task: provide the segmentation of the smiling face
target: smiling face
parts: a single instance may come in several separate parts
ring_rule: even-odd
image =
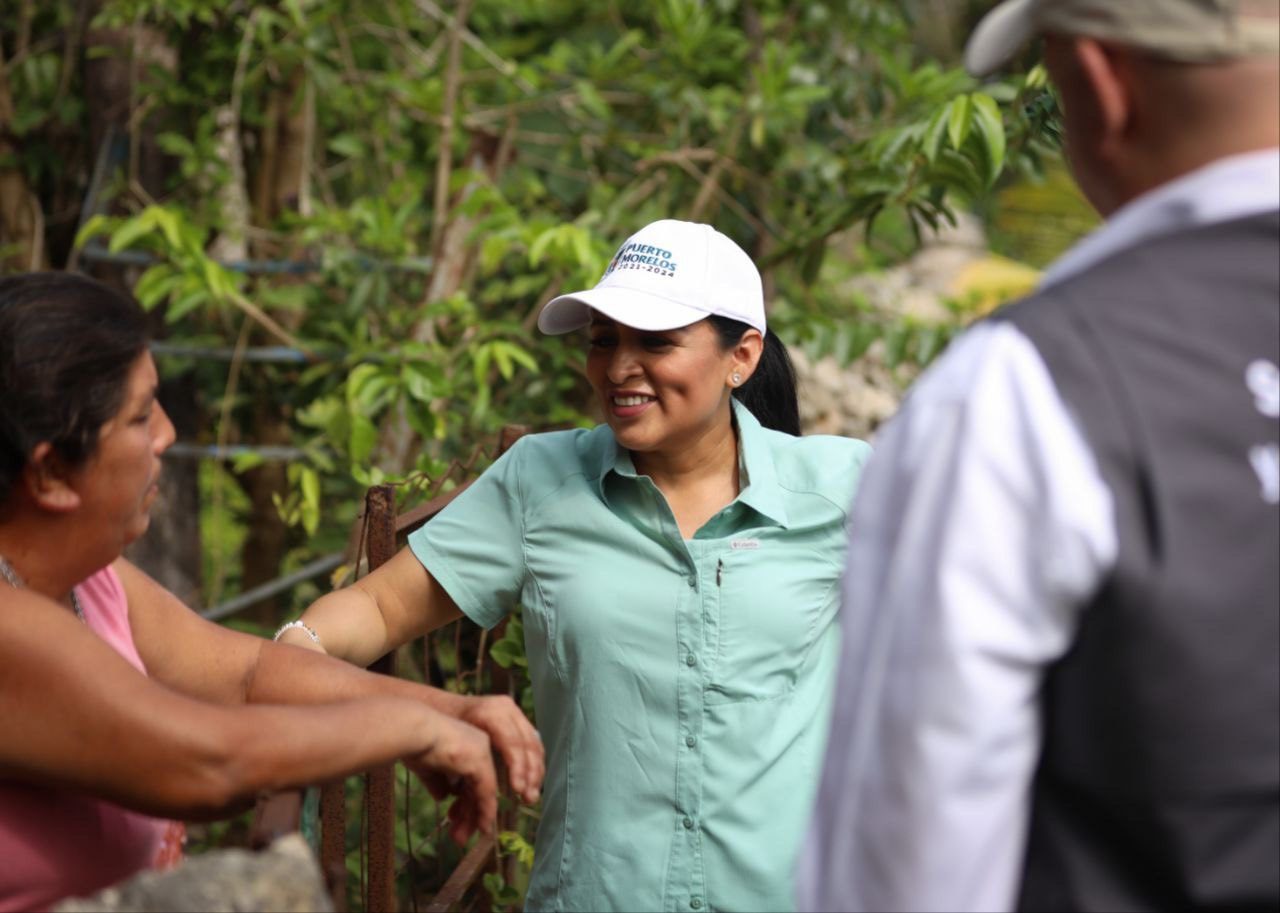
[[[644,331],[620,324],[594,311],[589,328],[590,347],[586,372],[619,445],[633,451],[660,453],[691,445],[706,434],[730,423],[730,398],[735,371],[744,383],[756,364],[740,346],[723,351],[717,332],[707,319],[675,330]]]
[[[75,471],[72,483],[80,497],[80,514],[86,523],[100,524],[100,529],[119,538],[120,549],[141,536],[149,526],[149,513],[157,494],[157,485],[161,469],[161,454],[173,443],[175,436],[173,425],[156,398],[158,375],[150,352],[143,352],[134,363],[129,373],[121,409],[100,429],[96,451],[86,464]]]

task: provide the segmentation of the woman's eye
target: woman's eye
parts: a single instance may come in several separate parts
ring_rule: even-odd
[[[135,417],[135,418],[133,423],[138,425],[147,424],[151,421],[152,413],[151,409]]]
[[[653,349],[660,349],[670,347],[671,341],[664,337],[647,337],[643,340],[643,344],[646,348]]]
[[[590,339],[589,342],[590,347],[595,348],[604,348],[616,345],[616,340],[609,337],[605,337],[595,337]]]

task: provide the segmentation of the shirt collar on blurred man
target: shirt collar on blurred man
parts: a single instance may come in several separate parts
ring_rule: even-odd
[[[1105,224],[1079,242],[1046,270],[1039,287],[1044,288],[1076,275],[1116,253],[1156,236],[1190,228],[1256,215],[1280,208],[1280,149],[1269,149],[1218,160],[1150,191],[1118,209]]]

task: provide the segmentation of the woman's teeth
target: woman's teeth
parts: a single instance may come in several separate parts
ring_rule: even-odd
[[[617,396],[613,398],[615,403],[620,406],[637,406],[652,400],[654,397],[635,395],[633,396]]]

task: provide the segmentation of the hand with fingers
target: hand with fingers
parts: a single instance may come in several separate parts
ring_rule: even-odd
[[[421,753],[402,759],[406,766],[418,776],[438,801],[453,794],[456,798],[449,812],[449,834],[457,843],[462,844],[478,830],[486,834],[493,834],[497,810],[497,779],[489,738],[484,731],[445,714],[433,713],[438,732],[430,748]]]
[[[545,755],[540,735],[510,696],[470,696],[458,715],[459,719],[484,731],[504,762],[512,789],[524,803],[532,805],[538,801],[545,771]]]

